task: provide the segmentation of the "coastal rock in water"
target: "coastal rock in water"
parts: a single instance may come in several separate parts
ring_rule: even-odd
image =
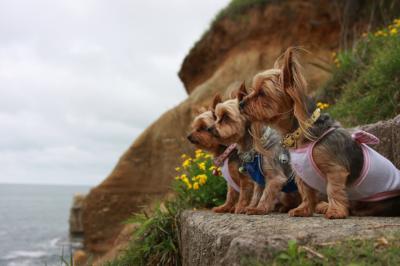
[[[73,198],[73,202],[72,206],[70,210],[69,227],[69,229],[71,236],[82,236],[84,232],[82,217],[83,208],[85,200],[85,195],[80,194],[76,194]]]

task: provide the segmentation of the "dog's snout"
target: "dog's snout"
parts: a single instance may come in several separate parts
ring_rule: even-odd
[[[187,137],[187,138],[192,144],[194,141],[192,134],[189,134]]]

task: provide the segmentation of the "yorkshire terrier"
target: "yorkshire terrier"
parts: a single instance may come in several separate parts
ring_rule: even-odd
[[[280,138],[276,131],[269,128],[264,131],[264,140],[262,144],[262,154],[256,152],[253,146],[253,139],[251,131],[260,130],[257,126],[252,126],[248,120],[240,113],[237,98],[222,102],[214,101],[214,112],[216,121],[212,130],[213,134],[224,144],[228,145],[232,143],[237,143],[238,153],[243,163],[240,170],[246,173],[252,177],[256,184],[251,203],[245,212],[248,214],[266,214],[275,210],[276,203],[279,198],[282,205],[279,211],[287,211],[299,204],[292,195],[280,198],[282,189],[285,187],[291,190],[284,194],[293,194],[297,189],[294,182],[290,183],[289,177],[292,172],[289,163],[289,156],[282,148],[279,143]],[[291,184],[291,186],[286,186],[287,184]],[[282,160],[285,161],[282,165]]]
[[[187,138],[192,143],[197,147],[205,150],[213,154],[216,161],[220,161],[217,166],[222,166],[222,173],[227,182],[227,194],[225,203],[223,205],[213,208],[213,211],[219,213],[244,213],[246,208],[249,204],[251,199],[253,186],[249,178],[238,171],[240,163],[235,147],[222,144],[219,139],[212,134],[210,130],[213,126],[215,122],[213,113],[204,108],[199,110],[201,113],[195,117],[191,125],[191,131]]]
[[[279,58],[273,69],[257,74],[253,79],[253,90],[249,95],[245,89],[240,92],[239,104],[240,112],[250,120],[266,123],[282,133],[282,145],[289,149],[291,157],[291,163],[296,173],[296,180],[303,202],[296,208],[289,212],[289,216],[312,216],[314,212],[321,213],[330,219],[346,218],[349,214],[357,215],[400,216],[400,171],[388,160],[365,144],[377,144],[379,140],[374,136],[366,132],[358,131],[352,134],[343,128],[327,114],[321,114],[315,104],[306,94],[307,85],[296,56],[296,48],[290,48],[284,53],[282,67],[278,66]],[[327,195],[328,202],[317,202],[317,191]]]

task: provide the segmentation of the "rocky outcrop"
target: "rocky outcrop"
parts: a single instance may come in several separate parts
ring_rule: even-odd
[[[304,57],[307,76],[312,88],[316,88],[329,77],[329,65],[332,50],[338,49],[343,23],[340,23],[341,6],[338,11],[331,1],[301,0],[291,1],[268,1],[257,8],[244,9],[242,13],[234,18],[225,17],[215,23],[195,46],[183,63],[180,75],[190,95],[186,100],[164,114],[140,135],[122,156],[108,177],[98,186],[90,191],[86,199],[82,218],[85,235],[85,246],[90,252],[103,253],[109,250],[122,227],[122,222],[133,212],[150,201],[163,196],[168,190],[170,182],[174,175],[174,167],[180,163],[180,154],[191,152],[193,148],[186,140],[186,134],[195,110],[202,105],[207,105],[216,92],[225,92],[226,88],[235,81],[250,81],[252,76],[263,69],[270,68],[278,55],[289,45],[302,45],[313,53]]]
[[[69,230],[72,237],[79,237],[83,236],[84,232],[83,224],[82,219],[82,215],[85,198],[85,195],[80,194],[76,194],[75,196],[74,194],[72,206],[70,210],[69,225]]]
[[[295,240],[301,245],[311,245],[342,240],[349,238],[366,238],[380,235],[382,231],[400,229],[400,218],[387,217],[383,218],[373,217],[352,217],[342,220],[329,220],[319,216],[305,218],[301,217],[290,217],[286,214],[274,214],[263,216],[256,216],[225,214],[216,214],[209,211],[186,211],[181,216],[180,238],[181,244],[182,264],[186,266],[205,265],[225,265],[230,266],[243,265],[243,260],[251,258],[263,261],[273,258],[276,253],[286,249],[289,240]]]

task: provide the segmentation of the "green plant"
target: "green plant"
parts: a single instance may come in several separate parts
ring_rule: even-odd
[[[116,259],[105,264],[106,266],[155,265],[180,265],[179,243],[178,239],[179,233],[179,216],[182,211],[186,209],[199,208],[208,208],[221,204],[224,200],[226,193],[226,183],[222,177],[213,175],[213,170],[219,170],[212,164],[212,156],[200,150],[196,150],[194,158],[187,155],[182,155],[183,161],[182,166],[175,168],[181,174],[176,177],[172,186],[175,193],[174,197],[157,205],[153,213],[149,215],[146,213],[135,214],[125,222],[139,225],[138,226],[130,243],[128,248]]]
[[[391,118],[400,112],[400,20],[398,19],[389,26],[374,33],[364,34],[362,38],[351,51],[344,51],[334,55],[334,62],[336,66],[333,77],[327,84],[319,94],[318,98],[328,102],[334,104],[330,111],[333,116],[347,126],[353,126],[360,124],[375,122],[384,119]]]
[[[176,195],[180,200],[188,202],[189,206],[193,208],[209,208],[215,206],[220,205],[224,202],[226,193],[226,183],[224,179],[219,176],[215,176],[213,173],[215,170],[220,171],[214,165],[212,161],[212,156],[200,150],[196,150],[194,158],[187,155],[182,155],[184,160],[181,167],[174,168],[181,174],[176,177],[173,186]]]

